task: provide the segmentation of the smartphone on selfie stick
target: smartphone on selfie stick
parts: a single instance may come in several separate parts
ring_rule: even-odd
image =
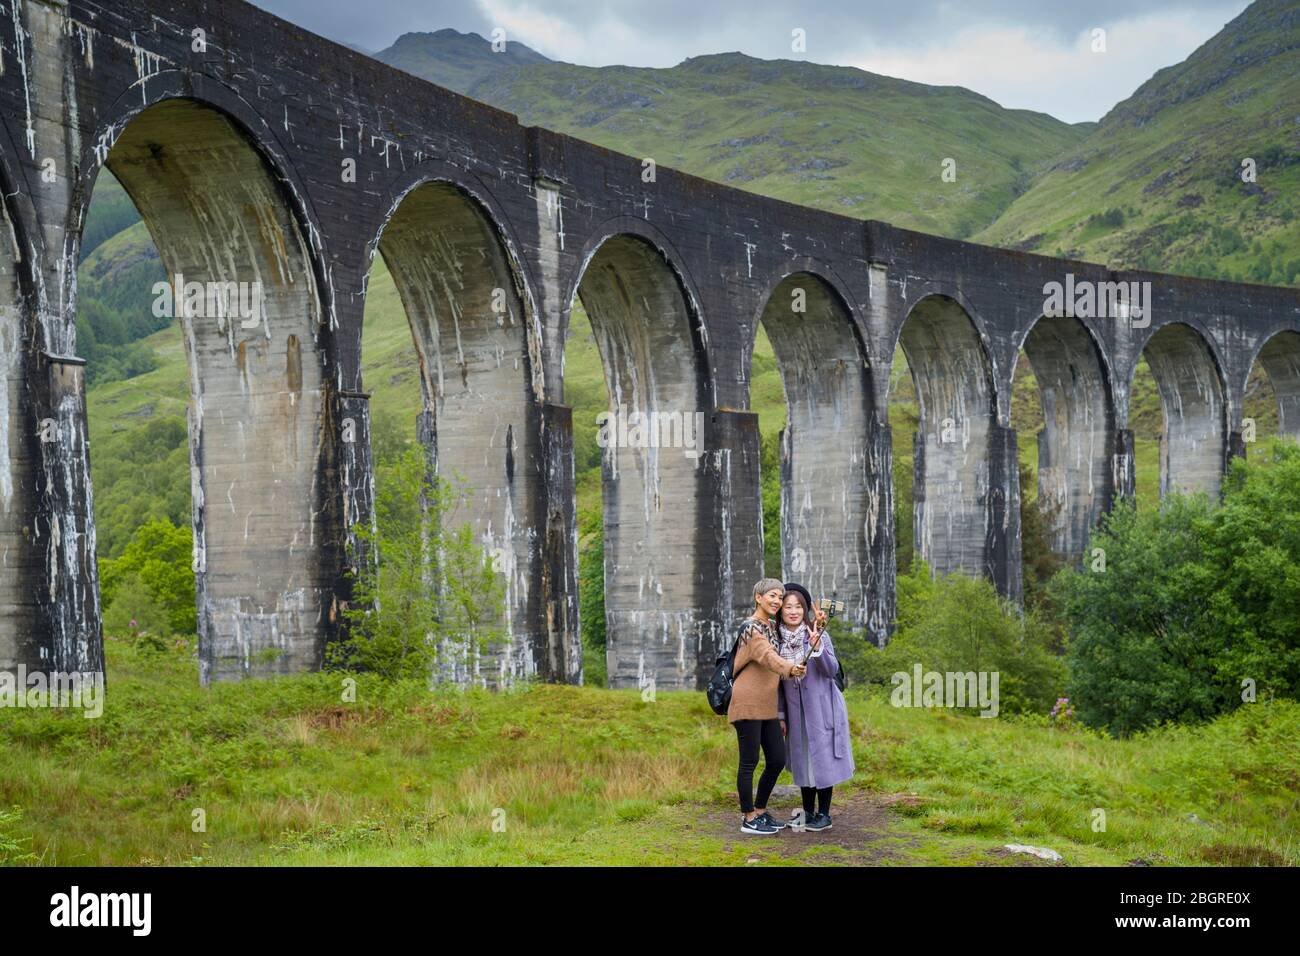
[[[818,608],[826,613],[827,617],[827,624],[829,624],[829,620],[839,614],[843,613],[845,606],[844,602],[838,601],[833,597],[830,599],[823,598],[816,602]],[[802,662],[805,666],[813,655],[814,651],[810,644],[809,651]]]

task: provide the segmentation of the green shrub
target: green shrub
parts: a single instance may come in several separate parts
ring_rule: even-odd
[[[197,630],[195,577],[192,567],[192,533],[189,527],[176,527],[167,519],[148,522],[136,529],[119,558],[100,560],[101,591],[105,626],[110,634],[134,636],[153,646],[174,635],[191,635]]]
[[[16,806],[8,809],[0,806],[0,865],[12,865],[36,862],[36,857],[25,849],[29,841],[15,832],[22,819],[23,814],[20,807]]]
[[[125,579],[117,597],[106,609],[103,616],[103,630],[107,636],[128,638],[141,648],[158,651],[165,650],[169,639],[178,633],[172,627],[169,613],[142,582],[139,575],[133,573]]]
[[[360,554],[354,555],[363,571],[354,578],[353,603],[344,613],[348,637],[330,647],[327,660],[332,666],[374,672],[388,680],[429,676],[445,665],[464,664],[477,652],[504,639],[504,587],[500,575],[475,537],[472,524],[453,525],[456,509],[466,496],[466,489],[430,476],[423,448],[414,445],[397,454],[392,464],[376,468],[376,526],[359,531]]]
[[[1062,570],[1051,584],[1072,634],[1069,695],[1084,723],[1124,735],[1166,722],[1194,722],[1208,719],[1242,704],[1244,686],[1253,687],[1258,695],[1296,698],[1300,683],[1300,519],[1300,450],[1291,442],[1275,442],[1268,457],[1234,461],[1225,483],[1222,505],[1213,504],[1203,497],[1166,496],[1159,510],[1143,511],[1118,506],[1094,535],[1092,545],[1104,554],[1104,572],[1086,568]]]
[[[1089,216],[1086,222],[1086,226],[1097,226],[1109,229],[1115,229],[1121,227],[1125,221],[1124,211],[1120,208],[1113,208],[1101,213],[1095,213]]]
[[[1041,610],[1055,617],[1047,584],[1064,563],[1059,555],[1053,551],[1049,528],[1055,523],[1061,507],[1059,503],[1051,506],[1042,505],[1038,497],[1035,479],[1027,469],[1021,469],[1019,475],[1020,500],[1021,550],[1024,602],[1027,607]]]
[[[1066,682],[1064,662],[1051,651],[1058,634],[1037,610],[1023,612],[1001,598],[988,581],[955,574],[932,579],[928,566],[918,559],[909,573],[898,578],[897,632],[883,651],[872,648],[846,656],[845,673],[868,684],[890,687],[897,672],[913,675],[916,663],[926,672],[997,672],[1000,713],[1048,712]],[[981,708],[974,706],[965,709],[973,714]]]

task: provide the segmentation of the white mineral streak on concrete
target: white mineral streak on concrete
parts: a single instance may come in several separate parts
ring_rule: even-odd
[[[93,70],[95,65],[93,41],[98,31],[91,27],[69,17],[64,19],[64,27],[65,35],[76,38],[78,43],[84,65],[88,69]]]
[[[9,0],[11,14],[15,37],[15,51],[23,82],[25,109],[25,139],[30,156],[34,159],[36,155],[31,91],[27,62],[27,41],[29,37],[24,28],[21,13],[22,5],[16,0]]]
[[[146,50],[138,44],[136,33],[132,31],[130,43],[118,37],[111,38],[118,46],[127,50],[131,53],[135,64],[137,79],[131,86],[140,86],[142,105],[148,106],[148,96],[146,87],[147,81],[161,72],[161,65],[165,62],[172,66],[171,61],[164,58],[160,55]]]
[[[732,449],[728,448],[718,449],[717,471],[720,477],[722,506],[720,520],[722,533],[721,560],[719,575],[722,591],[722,609],[728,617],[727,623],[729,630],[734,609],[733,552],[733,529],[732,512],[733,508]],[[685,669],[684,656],[681,668]]]
[[[10,401],[12,391],[16,396],[19,392],[23,350],[21,346],[22,310],[15,304],[5,302],[0,308],[0,510],[6,515],[10,513],[14,503],[12,436],[10,430],[11,416],[15,413]],[[6,294],[12,286],[12,278],[6,271],[0,271],[0,277],[6,281]]]
[[[565,249],[565,236],[563,216],[563,206],[562,195],[557,189],[550,193],[554,200],[554,213],[556,221],[556,234],[561,252]]]

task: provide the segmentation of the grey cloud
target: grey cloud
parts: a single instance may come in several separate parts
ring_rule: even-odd
[[[672,62],[703,52],[722,52],[716,41],[724,37],[723,48],[765,57],[790,56],[790,30],[798,26],[808,32],[808,59],[830,62],[861,52],[864,45],[913,48],[938,41],[968,26],[1019,26],[1042,33],[1045,41],[1068,41],[1087,29],[1123,19],[1159,12],[1224,10],[1225,22],[1239,6],[1234,0],[1027,0],[956,2],[952,0],[840,0],[836,2],[793,2],[789,0],[639,0],[531,0],[527,3],[505,0],[511,6],[528,6],[564,23],[579,36],[603,20],[618,23],[653,41],[655,49],[680,49]],[[403,33],[450,28],[488,35],[494,23],[474,0],[441,0],[413,3],[408,0],[256,0],[258,6],[334,40],[379,51]],[[638,63],[635,49],[609,51],[613,56],[603,62],[628,62],[632,65],[671,65]],[[547,47],[547,36],[515,36],[529,46]]]
[[[964,2],[949,0],[841,0],[837,2],[797,2],[782,0],[607,0],[595,9],[590,0],[549,0],[527,4],[567,23],[575,33],[582,34],[595,22],[612,19],[654,39],[673,37],[688,56],[695,37],[735,37],[727,47],[762,57],[790,56],[790,30],[798,26],[807,31],[809,59],[830,59],[860,51],[864,44],[897,47],[919,46],[940,40],[968,26],[1020,26],[1042,34],[1045,41],[1069,41],[1085,30],[1119,20],[1160,12],[1225,10],[1225,22],[1239,5],[1233,0],[1094,0],[1085,4],[1074,0],[1008,0]],[[520,36],[524,43],[536,43],[546,38]]]

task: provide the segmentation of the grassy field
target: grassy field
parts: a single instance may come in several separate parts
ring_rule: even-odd
[[[0,709],[0,862],[11,864],[120,865],[191,864],[745,864],[870,863],[887,865],[1039,863],[1001,849],[1008,842],[1056,849],[1067,865],[1180,864],[1300,864],[1294,816],[1300,785],[1300,706],[1286,701],[1250,705],[1203,728],[1166,729],[1122,742],[1049,726],[1041,720],[984,719],[890,706],[883,695],[849,688],[856,778],[836,791],[834,830],[751,841],[736,832],[734,735],[697,692],[662,693],[647,702],[636,691],[528,684],[510,692],[434,690],[358,677],[354,704],[342,701],[343,675],[326,673],[200,689],[190,649],[149,654],[112,640],[108,645],[108,703],[99,720],[70,711]],[[781,795],[771,807],[786,814],[798,800]],[[204,812],[206,832],[194,832],[195,810]],[[1105,813],[1105,830],[1093,830],[1098,808]]]

